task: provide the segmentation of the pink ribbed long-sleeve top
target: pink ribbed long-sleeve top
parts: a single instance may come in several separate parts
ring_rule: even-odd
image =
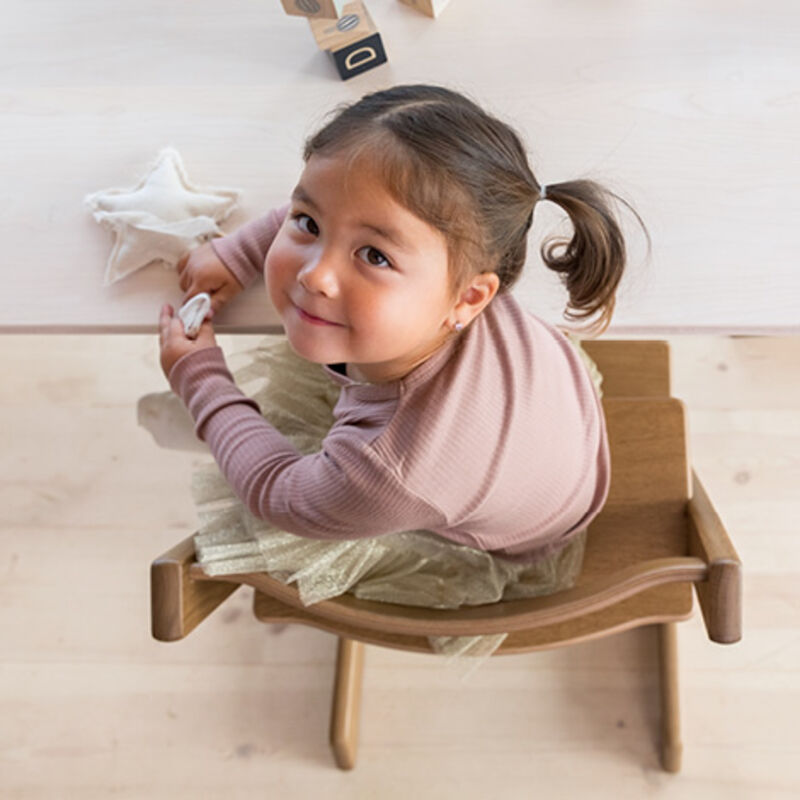
[[[429,530],[449,540],[519,562],[534,562],[561,548],[592,521],[605,504],[610,484],[610,455],[603,410],[595,386],[577,351],[560,330],[521,308],[510,293],[499,293],[467,328],[403,378],[385,383],[357,382],[329,365],[319,365],[342,390],[334,410],[335,420],[318,453],[303,455],[262,416],[256,403],[237,389],[219,346],[184,355],[169,372],[169,383],[194,418],[196,435],[206,443],[230,485],[252,513],[291,533],[318,539],[354,539],[407,530]],[[246,224],[233,234],[213,241],[215,252],[246,288],[262,275],[266,254],[288,210],[288,204]]]

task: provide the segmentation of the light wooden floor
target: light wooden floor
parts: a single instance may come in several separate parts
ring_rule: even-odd
[[[735,338],[673,337],[674,393],[689,405],[692,457],[744,562],[744,640],[733,646],[709,643],[699,613],[679,627],[684,764],[681,775],[663,774],[657,762],[657,685],[654,630],[641,629],[567,649],[490,659],[464,682],[432,657],[367,647],[359,757],[354,772],[340,772],[335,765],[327,742],[335,650],[335,637],[310,628],[261,625],[250,616],[251,590],[241,589],[183,642],[164,644],[151,639],[149,629],[149,566],[152,558],[194,530],[188,479],[196,454],[160,450],[136,423],[136,398],[168,388],[158,369],[156,336],[116,338],[0,336],[0,631],[0,797],[9,798],[365,798],[638,798],[787,798],[800,796],[800,587],[800,499],[800,338]],[[251,337],[219,337],[226,351],[251,342]]]

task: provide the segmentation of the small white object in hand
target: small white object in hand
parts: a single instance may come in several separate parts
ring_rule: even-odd
[[[166,266],[175,266],[185,252],[214,237],[224,235],[217,224],[229,216],[236,206],[240,190],[194,186],[189,181],[179,153],[172,147],[161,149],[156,160],[136,187],[125,189],[108,189],[85,196],[84,201],[92,210],[95,220],[114,231],[115,240],[106,268],[104,285],[108,286],[156,260],[164,261]]]
[[[211,306],[211,298],[208,293],[203,292],[194,296],[183,305],[179,311],[178,315],[182,321],[185,329],[186,336],[191,339],[196,338],[200,328]]]

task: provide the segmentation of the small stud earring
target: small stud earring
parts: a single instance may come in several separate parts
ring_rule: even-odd
[[[463,328],[463,323],[459,322],[456,322],[454,326],[454,329],[457,331],[461,331]]]

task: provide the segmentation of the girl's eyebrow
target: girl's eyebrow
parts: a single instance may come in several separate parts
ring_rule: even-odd
[[[412,251],[413,249],[396,229],[380,227],[371,223],[361,222],[360,226],[371,230],[391,243],[401,250]],[[293,191],[291,197],[292,200],[297,200],[306,204],[321,214],[321,209],[301,185],[298,184]]]

